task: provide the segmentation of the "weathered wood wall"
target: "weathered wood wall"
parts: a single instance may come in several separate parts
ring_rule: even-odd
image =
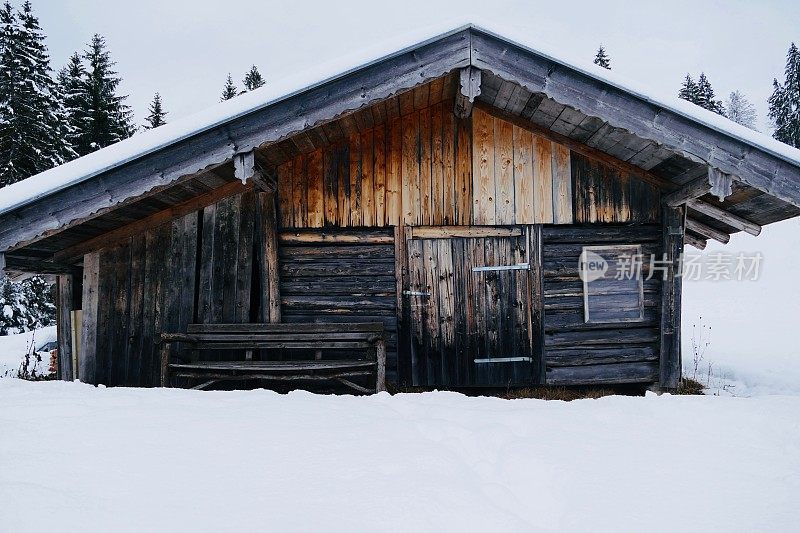
[[[648,259],[651,253],[661,258],[661,229],[659,225],[603,226],[580,225],[582,226],[543,227],[543,264],[546,382],[550,385],[637,382],[651,382],[657,380],[660,336],[661,294],[662,279],[660,273],[643,282],[644,294],[644,320],[626,323],[585,323],[583,284],[579,276],[579,259],[583,246],[594,245],[641,244],[642,254]],[[648,277],[650,270],[649,261],[645,259],[642,269],[643,278]]]
[[[432,347],[415,362],[404,339],[411,333],[411,314],[403,321],[402,288],[413,288],[401,271],[410,264],[401,230],[425,227],[502,227],[543,234],[529,254],[534,274],[526,290],[532,292],[528,313],[535,328],[527,338],[528,353],[500,343],[496,351],[526,358],[532,351],[531,383],[572,383],[650,381],[657,378],[661,283],[645,281],[645,321],[626,325],[585,324],[581,286],[577,271],[581,245],[641,243],[646,254],[660,247],[660,193],[654,186],[612,165],[589,158],[479,107],[468,119],[455,119],[450,101],[404,106],[400,115],[370,129],[340,137],[321,148],[311,149],[277,167],[278,197],[247,190],[86,255],[83,284],[84,317],[82,379],[112,385],[152,386],[158,383],[155,341],[161,331],[181,331],[190,323],[296,321],[336,322],[381,320],[389,333],[388,378],[395,383],[405,364],[412,383],[438,385],[492,384],[493,379],[429,354],[450,353],[436,343],[455,344],[470,331],[499,338],[504,327],[511,333],[520,317],[501,320],[503,312],[522,309],[523,294],[487,307],[487,316],[476,314],[472,330],[452,319],[458,313],[446,311],[467,306],[459,294],[435,299],[437,313],[425,317],[437,339],[417,336]],[[455,263],[465,243],[434,243],[441,252],[425,290],[434,293],[447,281],[468,265]],[[515,278],[504,281],[496,275],[482,275],[489,290],[518,292],[525,285]],[[483,262],[502,264],[523,261],[511,252],[489,247]],[[516,369],[504,383],[523,381]],[[278,243],[264,237],[278,231]],[[540,361],[545,350],[546,376]]]
[[[481,108],[476,108],[470,118],[458,119],[453,115],[451,102],[440,102],[418,109],[360,133],[354,133],[325,147],[304,153],[277,167],[280,224],[282,228],[360,227],[456,225],[569,224],[573,222],[658,222],[659,192],[652,184],[601,162],[592,160],[523,127],[500,118]]]
[[[83,363],[89,371],[78,377],[94,383],[133,386],[156,386],[159,382],[158,351],[154,343],[161,332],[181,332],[190,323],[240,322],[261,321],[269,308],[269,292],[261,289],[267,284],[263,280],[268,273],[263,264],[263,223],[264,195],[248,191],[153,228],[116,244],[87,255],[84,279],[84,332]]]

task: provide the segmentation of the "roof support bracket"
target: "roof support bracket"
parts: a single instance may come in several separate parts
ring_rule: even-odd
[[[273,192],[276,188],[276,184],[274,176],[264,172],[255,161],[254,152],[253,150],[245,152],[234,154],[234,161],[235,177],[245,185],[249,179],[252,181],[256,188],[265,192]]]
[[[472,66],[468,66],[460,69],[460,89],[456,95],[454,107],[454,113],[459,118],[466,118],[470,116],[475,98],[481,94],[481,83],[482,77],[481,70]]]
[[[716,196],[722,201],[728,196],[732,195],[732,185],[733,181],[732,176],[712,167],[708,167],[707,174],[699,177],[682,186],[681,188],[671,193],[664,197],[664,202],[670,207],[676,207],[683,204],[700,197],[710,192]]]

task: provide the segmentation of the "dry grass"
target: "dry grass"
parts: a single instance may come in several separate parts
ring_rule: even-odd
[[[527,388],[508,390],[501,397],[505,399],[520,399],[529,398],[549,400],[555,400],[570,401],[580,399],[594,399],[617,394],[615,390],[604,388],[590,387],[578,388],[556,387],[538,387],[534,388]]]
[[[705,387],[699,382],[693,379],[687,377],[683,377],[678,387],[675,392],[675,394],[682,395],[703,395]]]

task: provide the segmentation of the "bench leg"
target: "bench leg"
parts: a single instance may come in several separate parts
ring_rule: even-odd
[[[385,380],[386,360],[386,344],[384,339],[379,339],[376,344],[376,357],[377,361],[376,382],[375,392],[381,392],[386,390]]]
[[[168,343],[164,342],[161,345],[160,353],[161,357],[161,387],[169,387],[169,378],[168,374],[169,370],[169,365],[170,347]]]

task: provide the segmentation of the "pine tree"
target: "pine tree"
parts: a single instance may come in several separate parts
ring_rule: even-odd
[[[74,155],[68,142],[66,116],[62,106],[57,85],[52,79],[45,39],[37,18],[33,14],[30,2],[25,2],[20,11],[15,13],[10,3],[6,2],[0,9],[0,186],[5,186],[62,163]]]
[[[91,99],[88,90],[88,86],[86,82],[87,74],[79,54],[75,52],[68,61],[67,65],[60,70],[57,77],[63,107],[65,111],[68,128],[67,137],[71,146],[78,147],[89,128],[90,119],[89,112]]]
[[[244,92],[251,91],[264,85],[265,81],[255,65],[253,65],[243,80],[243,84],[245,88]]]
[[[725,116],[735,122],[751,129],[756,130],[757,115],[755,107],[741,92],[737,90],[729,94],[725,104]]]
[[[231,99],[238,95],[238,91],[229,72],[226,81],[220,101],[223,101]]]
[[[49,286],[44,278],[37,276],[18,283],[3,276],[0,280],[0,335],[5,335],[19,333],[46,326],[52,325],[55,321],[55,308]]]
[[[724,115],[724,107],[721,101],[717,100],[713,89],[708,79],[704,73],[701,73],[696,83],[689,74],[687,74],[679,91],[678,96],[699,106],[719,114]]]
[[[163,110],[160,94],[156,92],[152,101],[149,107],[149,114],[146,118],[147,125],[144,125],[145,129],[152,129],[162,125],[166,124],[165,118],[167,114],[167,112]]]
[[[724,107],[721,101],[717,100],[713,89],[710,82],[704,73],[701,72],[697,85],[699,96],[699,101],[695,103],[700,106],[711,111],[724,116]]]
[[[768,115],[774,126],[773,138],[792,146],[800,148],[800,52],[794,42],[791,44],[787,54],[785,73],[785,79],[783,85],[774,78],[773,85],[773,93],[768,100],[769,106]]]
[[[683,99],[696,104],[701,100],[698,87],[698,85],[687,72],[678,94],[679,98]]]
[[[611,61],[604,48],[601,43],[599,48],[593,61],[595,64],[609,70],[611,69]]]
[[[116,94],[121,79],[113,69],[114,63],[110,58],[104,38],[96,33],[83,55],[83,59],[86,63],[85,91],[88,99],[88,109],[80,109],[79,116],[85,115],[84,130],[80,132],[76,150],[81,156],[130,137],[134,133],[135,129],[132,123],[132,113],[129,107],[124,103],[127,97]]]

